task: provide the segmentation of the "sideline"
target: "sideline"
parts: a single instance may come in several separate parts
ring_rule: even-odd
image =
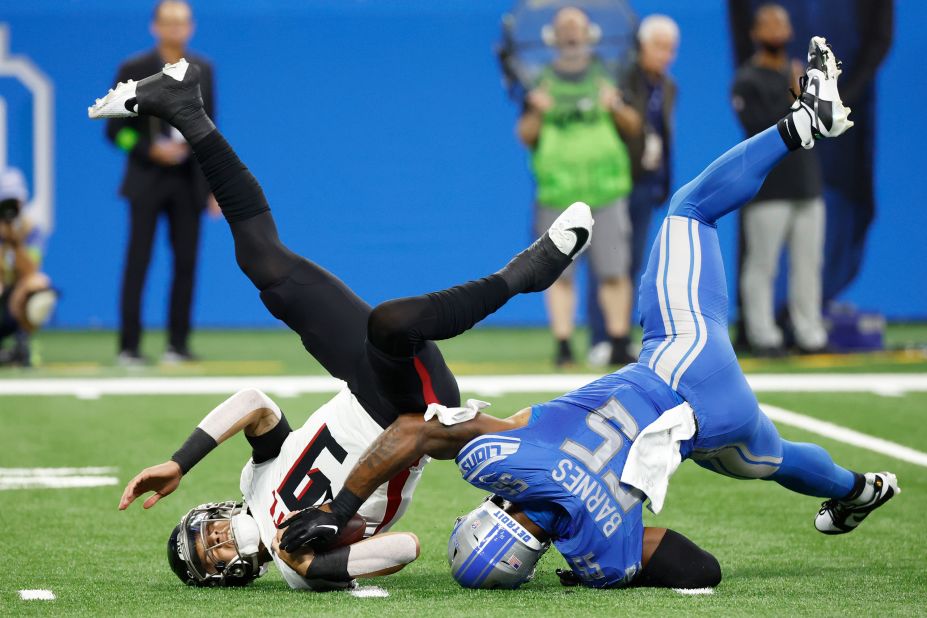
[[[73,396],[84,399],[92,399],[107,395],[172,395],[231,394],[246,386],[255,387],[277,396],[290,397],[315,393],[333,393],[343,388],[344,382],[327,376],[238,376],[234,377],[178,377],[66,378],[0,379],[0,396]],[[748,383],[755,392],[865,392],[888,396],[899,396],[909,392],[927,392],[927,374],[829,374],[747,374]],[[515,393],[568,392],[602,376],[596,374],[538,374],[534,375],[470,375],[457,377],[461,391],[487,396],[496,396]]]

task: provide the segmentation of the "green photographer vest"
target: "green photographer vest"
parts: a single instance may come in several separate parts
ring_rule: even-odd
[[[577,80],[567,79],[559,75],[548,65],[541,74],[538,85],[546,89],[554,101],[553,107],[544,114],[539,140],[532,156],[532,166],[536,179],[538,204],[546,207],[565,208],[577,201],[583,201],[593,208],[605,206],[630,193],[632,186],[630,159],[627,150],[616,129],[610,112],[599,103],[599,91],[603,84],[615,85],[600,61],[594,60],[585,73]]]

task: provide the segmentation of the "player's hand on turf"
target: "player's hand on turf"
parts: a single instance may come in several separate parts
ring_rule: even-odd
[[[124,510],[136,499],[149,492],[156,492],[143,503],[143,508],[147,509],[151,507],[162,498],[173,492],[178,486],[183,475],[179,465],[172,460],[167,462],[145,469],[129,482],[122,495],[119,505],[119,510]]]
[[[337,538],[342,526],[335,515],[327,510],[316,507],[310,507],[295,514],[279,524],[277,528],[285,530],[280,540],[279,546],[282,550],[292,553],[307,546],[312,548],[319,549],[328,546]]]

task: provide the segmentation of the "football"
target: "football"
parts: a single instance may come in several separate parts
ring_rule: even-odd
[[[351,518],[345,525],[339,534],[330,545],[326,546],[325,549],[332,549],[353,544],[363,540],[367,524],[366,520],[358,514],[354,514]]]

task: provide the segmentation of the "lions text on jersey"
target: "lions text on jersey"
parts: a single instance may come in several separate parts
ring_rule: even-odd
[[[384,431],[367,413],[349,390],[346,388],[310,416],[303,426],[289,434],[276,458],[255,465],[250,459],[242,470],[240,488],[259,527],[263,544],[270,549],[277,532],[276,526],[291,512],[319,505],[339,492],[352,468],[367,448]],[[404,471],[377,489],[358,511],[367,521],[366,536],[385,531],[401,517],[409,505],[427,459]],[[274,554],[273,558],[290,587],[309,588],[307,582]]]
[[[619,481],[630,447],[638,432],[658,418],[661,413],[682,403],[677,394],[646,366],[632,365],[549,402],[533,406],[530,422],[523,428],[498,434],[481,435],[467,444],[455,459],[466,482],[500,496],[520,506],[527,516],[550,535],[555,545],[584,584],[595,587],[622,586],[631,581],[641,568],[643,530],[641,492]],[[691,439],[681,445],[683,458],[691,451]]]

